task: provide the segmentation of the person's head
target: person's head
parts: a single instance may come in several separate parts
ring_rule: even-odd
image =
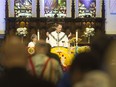
[[[116,78],[116,40],[112,41],[112,42],[109,46],[105,53],[104,58],[105,56],[104,66],[106,71],[108,72],[112,79],[112,82],[113,86],[111,87],[116,87],[116,82],[115,84]]]
[[[3,43],[2,54],[3,52],[3,57],[1,61],[2,65],[7,68],[18,67],[25,67],[26,69],[27,59],[28,61],[27,57],[26,48],[24,45],[25,44],[22,44],[19,38],[15,37],[11,37],[7,38],[5,42]]]
[[[38,38],[37,40],[37,35],[36,34],[32,34],[31,39],[33,42],[37,42]]]
[[[99,33],[93,38],[93,39],[90,45],[91,49],[92,52],[96,53],[99,57],[101,64],[103,63],[105,59],[104,56],[106,52],[108,49],[108,48],[112,42],[114,40],[110,38],[106,35]]]
[[[60,24],[55,24],[56,30],[56,32],[61,32],[62,30],[62,25]]]
[[[75,56],[75,57],[70,68],[70,72],[72,84],[73,85],[78,82],[81,81],[85,73],[90,72],[88,71],[96,70],[100,69],[99,62],[96,55],[94,55],[90,52],[85,52],[87,53],[81,53]]]
[[[102,71],[94,71],[86,73],[84,77],[82,82],[83,86],[84,87],[112,87],[111,84],[111,80],[110,76],[106,73]]]
[[[39,42],[38,40],[35,46],[35,49],[37,54],[47,54],[48,50],[47,52],[47,45],[45,41],[44,40],[40,40]]]

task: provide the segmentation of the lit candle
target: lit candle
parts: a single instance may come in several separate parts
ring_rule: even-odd
[[[37,37],[38,35],[38,41],[40,39],[40,35],[39,30],[38,28]]]
[[[76,30],[76,43],[78,40],[78,30]]]

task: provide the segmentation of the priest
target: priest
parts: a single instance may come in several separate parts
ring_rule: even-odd
[[[55,24],[55,26],[54,26],[56,30],[50,33],[50,35],[47,31],[47,36],[48,36],[46,40],[47,44],[48,43],[53,47],[59,46],[68,47],[68,39],[67,35],[63,32],[62,31],[62,25],[60,24]]]

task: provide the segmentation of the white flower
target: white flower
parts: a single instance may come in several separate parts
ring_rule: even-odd
[[[16,36],[17,35],[26,37],[24,36],[26,36],[28,32],[27,33],[27,28],[25,27],[23,28],[17,28]]]
[[[25,33],[27,34],[29,32],[26,31]]]
[[[23,32],[24,36],[26,33],[27,32]]]
[[[20,28],[18,28],[17,31],[18,33],[20,30]]]
[[[86,28],[86,32],[93,32],[94,30],[94,28]]]
[[[20,32],[20,34],[23,34],[23,32]]]
[[[88,29],[92,32],[93,30],[94,32],[94,28],[93,28]]]
[[[26,31],[28,29],[24,27],[23,30]]]
[[[86,32],[87,32],[91,29],[88,28],[86,28]]]
[[[21,28],[21,31],[23,31],[23,28]]]
[[[84,32],[85,36],[87,33],[88,32]]]
[[[94,28],[86,28],[86,32],[85,30],[84,35],[86,37],[90,36],[94,36]]]

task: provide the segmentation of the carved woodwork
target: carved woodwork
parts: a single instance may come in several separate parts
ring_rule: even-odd
[[[6,16],[6,35],[12,34],[12,33],[16,31],[16,30],[19,26],[19,23],[23,21],[26,23],[26,27],[28,28],[28,32],[29,32],[27,37],[28,41],[27,39],[28,42],[30,40],[30,36],[34,33],[37,33],[38,28],[40,32],[40,38],[45,40],[46,36],[46,32],[49,31],[49,30],[54,23],[61,23],[63,24],[63,28],[64,30],[62,31],[66,31],[68,28],[72,33],[72,35],[73,33],[75,37],[75,32],[78,28],[79,32],[79,38],[82,38],[83,32],[84,32],[86,27],[90,26],[94,28],[95,28],[95,32],[100,32],[98,31],[105,33],[105,7],[104,0],[102,2],[102,17],[100,18],[75,18],[75,7],[74,0],[72,0],[72,17],[70,18],[43,18],[45,17],[41,18],[40,17],[40,4],[39,0],[37,0],[37,17],[35,18],[31,17],[33,18],[22,18],[8,17]],[[8,4],[7,0],[6,1],[6,14],[7,16],[8,14],[8,6],[7,2]]]

